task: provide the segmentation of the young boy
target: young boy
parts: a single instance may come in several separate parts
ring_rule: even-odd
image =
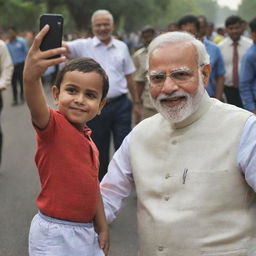
[[[53,97],[58,110],[51,109],[47,104],[40,78],[48,67],[65,61],[65,57],[49,59],[49,57],[65,53],[64,47],[41,52],[39,48],[43,38],[50,28],[47,24],[37,35],[30,49],[25,63],[24,74],[24,90],[26,99],[37,135],[37,150],[35,158],[41,182],[41,191],[37,199],[37,205],[40,211],[32,220],[29,237],[29,256],[36,256],[42,255],[49,256],[98,256],[107,255],[109,247],[109,240],[108,229],[98,183],[98,152],[90,137],[90,131],[85,124],[100,113],[105,103],[105,99],[108,89],[108,79],[106,74],[99,64],[91,59],[86,58],[73,60],[67,63],[57,76],[56,83],[52,88]],[[94,230],[93,221],[97,229],[98,237]]]

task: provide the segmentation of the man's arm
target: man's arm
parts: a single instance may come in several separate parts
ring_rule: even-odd
[[[219,100],[223,101],[224,86],[225,78],[225,66],[224,61],[220,50],[217,46],[216,51],[216,56],[217,60],[215,64],[214,69],[216,69],[215,86],[215,98],[219,99]]]
[[[133,79],[132,74],[130,74],[125,76],[127,81],[127,85],[131,95],[133,102],[133,106],[134,120],[135,124],[139,123],[141,119],[141,101],[138,95],[138,93],[136,89],[136,86]]]
[[[104,204],[105,212],[108,223],[111,223],[116,217],[123,205],[125,200],[130,194],[132,189],[133,183],[133,178],[131,170],[130,162],[129,157],[129,147],[130,134],[127,135],[119,149],[115,153],[109,165],[107,174],[104,177],[100,184],[102,197]]]
[[[255,80],[256,74],[256,70],[254,70],[254,66],[255,64],[250,60],[249,56],[244,55],[246,56],[242,59],[240,71],[240,82],[239,89],[244,108],[255,113],[256,113],[256,103],[253,94],[253,81]]]
[[[30,110],[33,123],[39,128],[44,129],[47,125],[50,117],[50,113],[46,99],[44,93],[41,81],[41,77],[49,66],[55,65],[65,61],[65,57],[63,57],[52,59],[47,59],[50,57],[56,55],[61,54],[65,52],[65,48],[58,48],[42,52],[39,48],[43,38],[49,30],[49,26],[47,25],[41,30],[35,38],[33,43],[29,51],[28,55],[26,59],[25,64],[23,75],[24,83],[24,93],[26,98],[27,104]]]
[[[224,75],[218,75],[220,76],[216,76],[215,80],[216,84],[215,91],[215,98],[220,99],[218,100],[223,101],[223,96],[224,86],[224,82],[225,78]]]
[[[142,95],[145,89],[146,82],[145,75],[146,72],[145,68],[140,61],[140,55],[137,54],[137,51],[133,56],[133,62],[135,66],[136,69],[133,75],[133,79],[135,82],[135,84],[139,100],[140,101],[142,102]]]
[[[0,75],[0,91],[4,90],[11,82],[13,71],[13,66],[11,58],[7,47],[3,41],[0,41]]]
[[[240,138],[240,142],[238,152],[237,161],[238,165],[241,169],[245,176],[245,178],[247,182],[252,188],[256,193],[256,139],[255,141],[256,135],[256,116],[252,114],[247,120],[243,129],[242,134]]]

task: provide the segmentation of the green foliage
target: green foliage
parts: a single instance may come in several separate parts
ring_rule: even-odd
[[[178,20],[181,17],[188,14],[199,15],[204,15],[207,17],[208,21],[212,21],[211,22],[215,21],[215,14],[218,8],[217,4],[214,1],[210,0],[181,0],[177,1],[170,1],[169,8],[168,6],[169,19],[167,23],[174,22]]]
[[[229,8],[219,8],[215,0],[128,0],[41,0],[0,0],[0,26],[15,26],[21,30],[33,29],[37,31],[38,25],[38,17],[43,13],[62,13],[65,19],[65,23],[64,31],[70,31],[88,29],[90,26],[92,13],[98,9],[108,9],[114,16],[117,31],[136,31],[141,29],[144,25],[149,24],[161,29],[165,29],[168,23],[176,21],[182,16],[186,14],[203,15],[207,17],[208,21],[215,22],[226,17],[223,16],[231,13]],[[243,0],[239,10],[239,14],[248,19],[252,18],[255,14],[256,4],[256,0]]]
[[[26,2],[17,0],[11,0],[7,1],[2,1],[0,4],[1,4],[0,13],[0,22],[1,26],[6,27],[13,26],[17,28],[18,29],[33,29],[34,27],[35,20],[36,20],[41,11],[42,7],[41,5],[36,5],[30,2]]]
[[[256,16],[256,0],[243,0],[239,7],[238,12],[238,14],[242,17],[247,21],[249,21]]]

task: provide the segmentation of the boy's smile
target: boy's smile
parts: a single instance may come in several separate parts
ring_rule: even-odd
[[[88,121],[92,119],[98,114],[99,114],[104,105],[105,101],[102,101],[102,94],[103,82],[102,78],[98,73],[94,72],[86,72],[86,73],[75,70],[76,71],[70,71],[65,74],[59,90],[55,85],[52,90],[56,106],[58,106],[58,108],[66,118],[78,128],[82,128]]]

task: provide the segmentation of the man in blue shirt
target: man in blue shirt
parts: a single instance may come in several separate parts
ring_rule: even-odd
[[[9,51],[11,56],[14,67],[14,70],[12,78],[13,101],[13,105],[17,105],[18,103],[18,92],[17,85],[19,82],[20,90],[20,99],[22,104],[23,102],[23,73],[24,63],[27,53],[27,48],[25,40],[17,36],[17,32],[15,28],[13,27],[12,27],[8,29],[8,35],[9,41],[7,45]]]
[[[253,40],[253,44],[246,52],[243,58],[242,59],[240,71],[240,87],[239,85],[240,94],[244,108],[256,114],[256,18],[253,18],[249,24],[251,31],[251,37]]]
[[[206,38],[206,34],[207,28],[208,23],[206,17],[202,15],[201,14],[198,18],[198,19],[200,26],[198,38],[199,39],[203,42],[209,55],[210,55],[210,62],[212,69],[210,77],[207,88],[206,89],[210,97],[214,97],[222,101],[223,101],[223,91],[224,81],[225,67],[224,63],[223,58],[219,49],[216,45]]]
[[[210,97],[214,97],[222,101],[223,101],[222,94],[224,83],[224,79],[225,69],[223,59],[219,49],[215,44],[211,42],[205,37],[207,24],[206,18],[203,16],[197,17],[193,15],[186,15],[181,18],[178,23],[179,30],[188,32],[192,34],[203,42],[210,57],[210,61],[212,69],[209,81],[206,90]]]

